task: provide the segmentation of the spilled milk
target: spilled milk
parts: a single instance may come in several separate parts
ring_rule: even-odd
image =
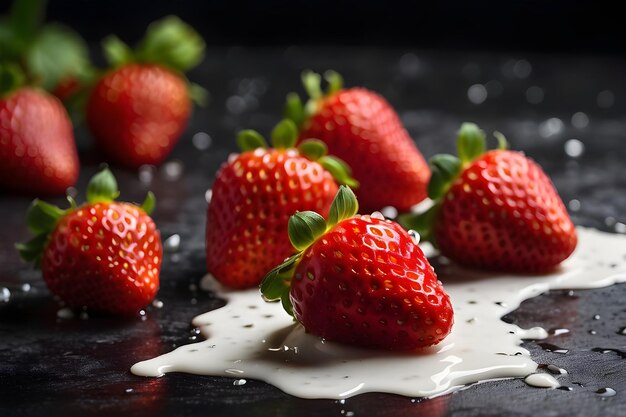
[[[579,244],[574,254],[556,271],[548,275],[510,275],[472,271],[447,263],[437,264],[437,272],[451,298],[455,312],[455,323],[451,334],[440,344],[419,352],[401,353],[356,348],[326,341],[307,333],[284,312],[280,304],[264,302],[257,289],[245,291],[229,291],[222,288],[209,276],[203,279],[203,287],[215,292],[227,302],[225,306],[194,318],[193,325],[198,327],[206,341],[184,346],[164,355],[135,364],[130,371],[137,375],[157,377],[172,372],[231,377],[238,381],[253,379],[265,381],[294,396],[305,398],[341,399],[368,392],[382,392],[414,397],[431,397],[455,390],[467,384],[494,379],[524,377],[534,373],[538,366],[531,358],[529,352],[520,346],[523,339],[543,339],[549,334],[542,328],[522,329],[499,319],[518,307],[521,302],[551,289],[579,289],[598,288],[626,281],[626,237],[579,227]],[[559,383],[550,375],[531,377],[528,385],[557,387]]]

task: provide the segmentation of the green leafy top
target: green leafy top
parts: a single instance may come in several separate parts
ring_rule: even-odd
[[[306,103],[303,103],[299,95],[295,93],[291,93],[287,95],[284,111],[284,116],[294,122],[298,128],[301,128],[305,120],[312,115],[318,110],[320,101],[325,98],[331,96],[343,88],[343,79],[340,74],[332,70],[325,71],[323,78],[327,81],[327,87],[325,93],[322,89],[321,85],[322,79],[321,75],[310,70],[306,70],[301,75],[302,82],[305,90],[309,98]]]
[[[115,35],[109,35],[103,40],[102,45],[105,57],[111,66],[116,68],[132,63],[160,64],[180,74],[186,72],[198,65],[204,58],[205,50],[205,42],[196,30],[176,16],[170,15],[152,23],[148,27],[144,36],[133,49]],[[197,84],[189,83],[189,96],[197,103],[201,105],[206,104],[208,94],[206,90]]]
[[[74,198],[67,196],[70,207],[63,209],[35,198],[27,212],[26,218],[27,226],[31,233],[35,235],[32,239],[24,243],[19,243],[15,245],[20,255],[25,261],[32,262],[38,267],[49,236],[56,227],[59,220],[77,208]],[[109,169],[105,168],[94,176],[89,182],[86,193],[86,200],[88,204],[103,202],[113,202],[119,195],[116,179]],[[140,207],[149,215],[153,211],[155,204],[155,195],[149,191],[146,198]]]
[[[83,39],[74,31],[68,27],[57,23],[43,25],[45,13],[45,0],[15,0],[7,16],[0,16],[0,95],[8,94],[12,91],[25,85],[39,86],[49,91],[54,90],[60,83],[69,79],[82,80],[93,75],[93,69],[89,61],[88,49]]]
[[[298,212],[290,217],[288,227],[289,239],[297,252],[267,273],[261,284],[261,293],[266,301],[276,301],[281,300],[283,307],[292,316],[292,307],[289,298],[289,291],[292,277],[304,251],[317,240],[337,224],[356,215],[358,211],[358,203],[355,195],[349,187],[341,185],[331,205],[328,221],[316,212],[310,211]]]
[[[317,139],[306,139],[300,143],[297,148],[301,155],[312,161],[318,162],[322,167],[328,171],[339,184],[346,185],[355,188],[359,185],[358,181],[351,177],[351,169],[345,162],[340,159],[333,156],[327,155],[327,148],[324,142]],[[282,119],[273,129],[271,133],[271,143],[274,148],[279,149],[283,149],[294,148],[297,141],[298,134],[298,130],[294,122],[289,119]],[[240,149],[245,152],[254,150],[258,148],[268,148],[267,142],[261,134],[254,130],[245,129],[239,132],[236,140]]]
[[[443,154],[434,155],[429,161],[431,172],[431,178],[428,185],[428,197],[433,200],[433,205],[422,213],[409,213],[401,215],[398,220],[405,228],[416,230],[420,235],[422,239],[435,243],[432,233],[432,227],[443,198],[451,186],[464,169],[486,151],[486,138],[484,133],[475,123],[463,123],[458,133],[457,140],[457,148],[458,156]],[[494,136],[498,139],[499,144],[498,149],[507,149],[507,141],[500,132],[494,132]]]

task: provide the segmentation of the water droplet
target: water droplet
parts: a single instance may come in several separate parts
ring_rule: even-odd
[[[140,315],[138,316],[146,316],[146,311],[142,309],[143,310],[139,310],[138,314]]]
[[[205,199],[207,203],[210,203],[212,198],[212,189],[208,189],[205,193]]]
[[[519,60],[514,64],[512,69],[515,76],[521,79],[525,79],[529,77],[532,71],[532,65],[527,60],[523,59]]]
[[[236,386],[241,386],[246,384],[247,382],[247,380],[245,379],[238,379],[234,381],[233,380],[233,385]]]
[[[613,92],[609,90],[604,90],[600,92],[599,92],[597,96],[597,103],[599,107],[604,108],[609,108],[613,106],[615,99]]]
[[[556,135],[561,134],[564,128],[564,124],[561,119],[554,117],[546,120],[539,125],[539,135],[545,138],[549,138]]]
[[[150,184],[153,180],[156,173],[156,167],[152,165],[143,165],[139,167],[138,172],[138,177],[140,182],[146,184]]]
[[[21,290],[24,292],[30,292],[32,288],[30,283],[25,283],[21,285]]]
[[[155,299],[154,301],[153,299],[152,305],[154,308],[159,309],[163,308],[164,304],[163,301],[159,300],[160,299]]]
[[[412,239],[415,244],[419,244],[421,237],[418,232],[412,229],[411,228],[408,232],[409,235]]]
[[[408,78],[414,78],[418,76],[422,69],[422,65],[419,58],[415,54],[410,52],[411,53],[405,53],[400,59],[398,63],[398,67],[401,74]]]
[[[601,318],[601,316],[597,314],[593,316],[593,320],[600,320]]]
[[[527,89],[525,94],[526,98],[527,101],[531,104],[540,104],[544,99],[544,90],[540,87],[536,86],[532,86]]]
[[[608,388],[601,388],[595,391],[595,393],[602,397],[611,397],[616,395],[616,391],[614,389],[610,388],[606,387]]]
[[[580,201],[576,199],[573,199],[568,202],[568,207],[570,211],[575,212],[579,211],[581,207],[581,205]]]
[[[467,92],[467,96],[470,102],[477,105],[483,103],[486,99],[488,94],[486,89],[484,85],[480,84],[474,84],[468,88]]]
[[[173,234],[163,242],[163,249],[166,251],[172,251],[170,252],[178,251],[180,247],[180,243],[181,241],[180,235],[176,234]]]
[[[246,100],[242,97],[237,95],[233,95],[228,98],[226,102],[226,107],[229,112],[236,115],[242,114],[246,109]]]
[[[199,150],[205,150],[209,148],[211,146],[212,140],[211,136],[204,132],[198,132],[192,136],[192,142],[195,148]]]
[[[597,333],[597,331],[593,330],[589,330],[589,331],[588,333],[592,335],[596,335]]]
[[[57,317],[63,319],[73,319],[75,316],[74,312],[69,308],[62,308],[57,311]]]
[[[553,344],[545,342],[541,342],[536,344],[538,344],[542,349],[548,352],[558,353],[561,354],[565,354],[569,352],[569,350],[564,348],[559,347]]]
[[[134,390],[131,388],[127,388],[126,390],[125,388],[125,393],[132,393]]]
[[[614,226],[615,233],[616,232],[622,234],[626,234],[626,224],[620,222],[616,222]]]
[[[398,216],[398,211],[395,207],[391,206],[387,206],[381,209],[381,211],[382,215],[386,218],[394,219]]]
[[[503,92],[504,88],[501,82],[497,80],[491,80],[484,84],[486,89],[489,97],[496,97],[500,96]]]
[[[582,129],[587,127],[589,123],[589,118],[585,113],[581,112],[577,112],[572,115],[571,122],[572,126],[578,129]]]
[[[10,290],[8,288],[4,287],[3,287],[1,288],[0,289],[0,302],[7,302],[10,300],[11,294]]]
[[[622,335],[626,335],[626,327],[624,327],[620,329],[617,333],[617,334]]]
[[[575,158],[579,157],[583,154],[585,150],[585,146],[580,140],[576,139],[570,139],[565,142],[564,147],[565,152],[569,157]]]
[[[180,178],[183,172],[183,166],[182,162],[177,160],[172,160],[174,161],[169,161],[162,165],[162,173],[165,179],[169,181],[174,181]]]
[[[567,370],[564,369],[552,364],[550,364],[546,366],[546,369],[555,374],[568,374]]]

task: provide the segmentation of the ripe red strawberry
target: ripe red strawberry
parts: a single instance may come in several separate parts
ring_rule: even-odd
[[[332,204],[327,221],[316,212],[300,212],[289,219],[289,237],[294,247],[300,251],[267,274],[260,290],[268,300],[281,299],[286,310],[296,318],[309,332],[329,340],[366,347],[399,350],[411,350],[439,343],[449,334],[453,321],[452,305],[432,267],[413,238],[396,223],[373,215],[355,216],[358,206],[357,199],[348,187],[342,186]]]
[[[301,138],[317,138],[326,143],[330,152],[345,161],[353,170],[354,178],[362,184],[356,192],[364,212],[370,212],[386,206],[393,206],[404,212],[427,197],[426,189],[430,174],[428,166],[420,152],[402,124],[396,112],[384,98],[374,92],[361,88],[343,89],[341,77],[336,72],[328,72],[326,76],[329,82],[329,91],[324,95],[320,90],[320,75],[306,71],[303,75],[303,81],[310,98],[305,108],[296,94],[288,96],[286,114],[296,122],[301,130]]]
[[[92,179],[87,190],[87,203],[79,207],[73,205],[66,211],[36,199],[27,216],[29,228],[36,235],[29,243],[16,245],[25,260],[40,264],[43,277],[50,290],[71,307],[85,307],[93,311],[124,315],[135,313],[152,301],[159,287],[159,274],[162,257],[162,247],[159,233],[149,214],[154,206],[154,196],[150,193],[141,207],[133,204],[113,201],[118,194],[116,181],[110,171],[104,170]]]
[[[138,167],[144,164],[159,164],[168,156],[184,131],[191,112],[190,92],[198,92],[198,88],[190,88],[183,72],[198,64],[203,55],[204,42],[194,30],[176,18],[170,17],[151,25],[145,38],[134,51],[113,36],[105,40],[105,51],[115,68],[100,79],[91,93],[87,106],[87,121],[99,147],[111,161],[130,167]]]
[[[406,226],[417,229],[423,236],[430,237],[439,248],[442,254],[461,264],[479,268],[519,272],[545,272],[554,268],[571,254],[576,247],[577,239],[575,228],[555,188],[540,166],[520,153],[506,150],[506,140],[498,134],[501,144],[500,149],[485,152],[485,135],[475,124],[464,123],[459,133],[458,148],[460,159],[449,155],[437,155],[431,160],[432,176],[429,186],[429,195],[436,203],[428,212],[416,217],[408,216],[403,219]]]
[[[293,122],[286,120],[278,124],[272,133],[273,148],[268,148],[262,136],[253,131],[242,131],[238,138],[238,143],[244,152],[223,165],[217,175],[212,191],[212,198],[208,207],[206,233],[207,269],[220,282],[233,288],[245,288],[258,285],[265,274],[274,266],[293,253],[287,234],[288,217],[297,211],[314,209],[326,214],[338,187],[333,176],[341,183],[355,184],[341,162],[327,155],[323,143],[311,140],[303,142],[298,149],[292,148],[296,141],[297,130]]]
[[[79,170],[79,162],[71,123],[65,109],[58,99],[41,90],[26,87],[17,90],[0,99],[0,188],[18,192],[34,194],[61,194],[76,182]]]

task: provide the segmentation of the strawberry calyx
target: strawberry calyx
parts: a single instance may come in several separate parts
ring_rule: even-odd
[[[332,203],[327,220],[317,213],[312,211],[297,212],[289,218],[288,231],[290,241],[297,252],[267,273],[262,282],[260,287],[263,298],[269,302],[280,300],[286,312],[293,316],[293,310],[289,296],[291,281],[304,251],[341,221],[355,216],[358,211],[358,202],[354,193],[348,186],[341,185]]]
[[[428,196],[431,200],[431,205],[421,212],[403,214],[399,216],[398,221],[404,228],[416,230],[423,240],[429,241],[436,245],[432,232],[434,222],[443,198],[455,181],[468,166],[487,151],[485,133],[475,123],[462,123],[457,136],[457,150],[458,156],[447,154],[436,154],[428,161],[432,173],[428,186]],[[498,149],[506,150],[508,146],[505,136],[496,131],[494,135],[498,141]]]
[[[26,214],[26,221],[28,229],[35,236],[27,242],[15,244],[15,246],[23,260],[34,263],[35,267],[39,265],[45,247],[51,234],[60,220],[73,211],[77,209],[77,205],[74,199],[68,193],[67,198],[70,207],[64,209],[37,199],[32,202]],[[89,204],[113,202],[119,196],[119,192],[116,179],[108,168],[104,168],[91,179],[86,190],[86,203]],[[139,207],[149,215],[154,209],[156,202],[154,194],[149,190],[144,201]]]
[[[337,183],[355,188],[359,185],[358,181],[353,178],[350,167],[343,160],[327,154],[328,150],[326,144],[320,140],[311,138],[303,141],[296,148],[300,154],[310,160],[318,163],[331,174]],[[295,147],[298,137],[298,129],[296,125],[292,120],[287,118],[280,121],[273,129],[271,133],[271,144],[274,149],[289,149]],[[239,132],[236,139],[239,148],[244,152],[252,151],[258,148],[269,148],[268,144],[266,140],[258,131],[247,129]]]
[[[144,36],[133,49],[115,35],[109,35],[102,42],[102,46],[105,57],[112,67],[117,68],[133,63],[146,64],[156,64],[161,65],[181,75],[195,67],[204,59],[205,49],[205,42],[196,30],[176,16],[170,15],[154,22],[149,25]],[[197,103],[203,105],[207,102],[208,92],[199,85],[188,82],[188,89],[190,97]]]
[[[321,87],[322,79],[321,75],[310,70],[304,70],[301,75],[302,84],[309,97],[305,104],[297,93],[289,93],[286,98],[286,102],[284,110],[285,117],[291,120],[300,128],[307,119],[318,111],[321,103],[325,99],[335,94],[343,88],[343,79],[341,75],[333,70],[328,70],[324,73],[323,77],[327,84],[325,92]]]

